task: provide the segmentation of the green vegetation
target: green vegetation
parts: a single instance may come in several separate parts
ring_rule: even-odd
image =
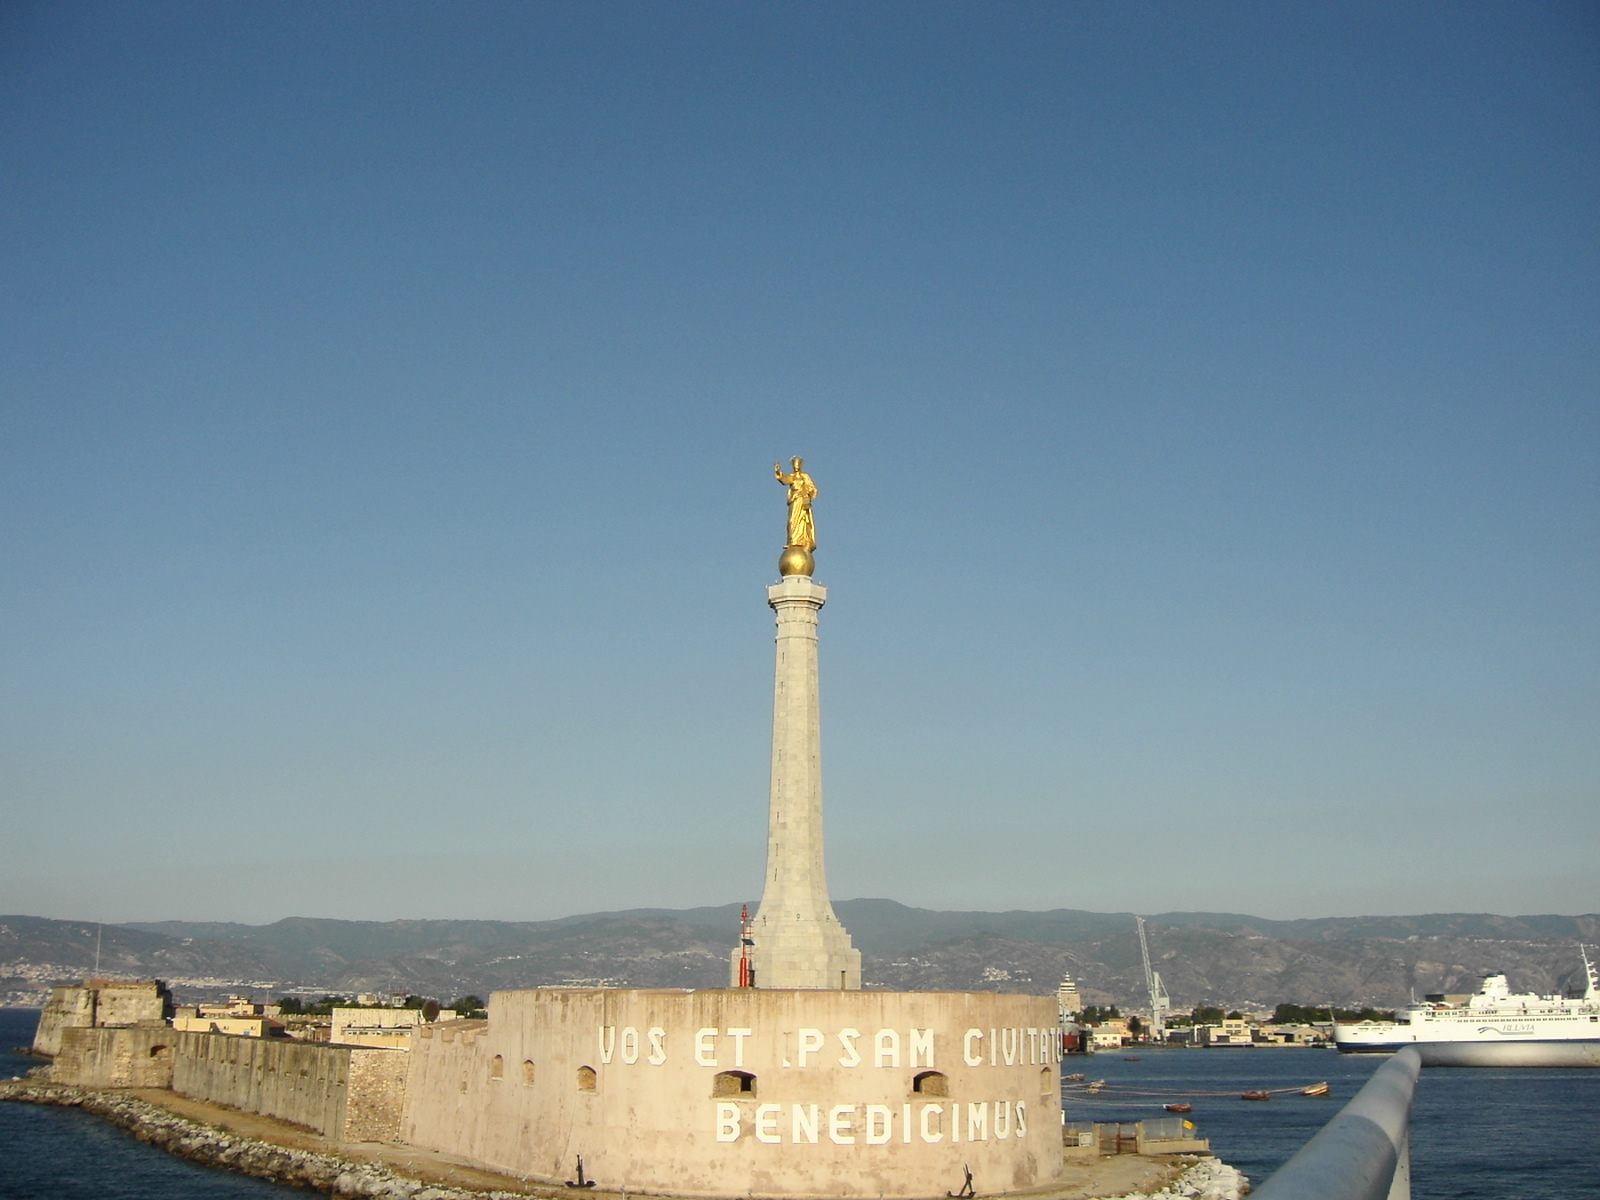
[[[1278,1024],[1327,1024],[1330,1018],[1330,1011],[1338,1020],[1351,1021],[1394,1021],[1395,1012],[1378,1010],[1369,1006],[1358,1009],[1331,1008],[1327,1006],[1306,1006],[1290,1003],[1280,1003],[1275,1009],[1272,1020]]]
[[[470,994],[453,1001],[446,1007],[456,1012],[460,1018],[478,1019],[485,1018],[487,1014],[485,1002],[478,996]]]
[[[1099,1006],[1091,1005],[1081,1010],[1078,1019],[1080,1023],[1088,1025],[1097,1025],[1113,1019],[1118,1019],[1121,1015],[1117,1007],[1113,1005],[1105,1008]]]

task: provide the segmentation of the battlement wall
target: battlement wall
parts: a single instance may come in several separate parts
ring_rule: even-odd
[[[574,1178],[577,1154],[600,1187],[621,1186],[670,1195],[784,1197],[938,1197],[961,1190],[967,1165],[980,1192],[1021,1190],[1050,1184],[1062,1172],[1059,1042],[1055,998],[997,994],[745,989],[686,991],[541,989],[493,994],[489,1019],[420,1026],[412,1048],[403,1138],[415,1144],[456,1154],[506,1173],[549,1181]]]
[[[91,978],[80,985],[55,987],[42,1011],[33,1044],[34,1053],[55,1057],[61,1050],[63,1031],[73,1028],[122,1027],[161,1022],[172,1013],[170,993],[161,981],[118,981]]]

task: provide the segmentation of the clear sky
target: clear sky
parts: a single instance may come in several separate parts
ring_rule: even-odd
[[[1500,3],[51,3],[10,0],[0,24],[0,911],[86,919],[541,918],[606,908],[758,900],[765,841],[774,581],[785,516],[772,461],[801,453],[817,482],[827,836],[831,891],[940,908],[1218,909],[1279,917],[1427,911],[1600,911],[1600,17],[1596,4]]]

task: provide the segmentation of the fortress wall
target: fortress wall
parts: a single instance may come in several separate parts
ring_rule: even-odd
[[[170,995],[164,985],[156,981],[116,982],[89,980],[86,984],[96,992],[96,1024],[103,1026],[128,1026],[149,1022],[160,1022],[171,1016]]]
[[[85,1087],[170,1088],[173,1075],[176,1033],[165,1026],[124,1028],[100,1028],[70,1027],[62,1030],[58,1050],[51,1072],[52,1082]]]
[[[60,1052],[63,1031],[72,1028],[131,1026],[143,1023],[160,1022],[169,1015],[170,995],[158,981],[112,981],[92,978],[80,986],[66,986],[53,988],[42,1012],[33,1043],[35,1053],[53,1057]]]
[[[971,1166],[977,1190],[990,1193],[1047,1185],[1062,1172],[1057,1014],[1054,998],[980,993],[921,993],[756,989],[685,991],[542,989],[493,994],[489,1022],[448,1022],[420,1029],[412,1051],[403,1137],[413,1143],[460,1155],[505,1172],[548,1180],[573,1179],[578,1153],[598,1183],[673,1194],[777,1197],[938,1197],[961,1189],[964,1164]]]
[[[34,1053],[54,1057],[60,1054],[64,1030],[72,1028],[92,1027],[94,1021],[94,1004],[90,989],[79,986],[54,987],[42,1011],[33,1042]]]
[[[399,1139],[405,1105],[409,1051],[381,1048],[377,1053],[358,1051],[350,1056],[346,1124],[341,1136],[345,1141],[393,1141]]]
[[[398,1135],[398,1114],[402,1104],[406,1051],[348,1047],[280,1039],[249,1038],[207,1033],[178,1033],[172,1087],[181,1094],[296,1123],[338,1140],[390,1140]]]

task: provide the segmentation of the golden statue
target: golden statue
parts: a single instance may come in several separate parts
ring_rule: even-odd
[[[818,495],[813,479],[803,471],[803,459],[796,457],[791,460],[792,472],[785,476],[779,464],[774,464],[776,480],[788,487],[787,503],[789,507],[787,545],[814,552],[816,544],[811,501]]]
[[[816,546],[812,502],[818,493],[812,478],[803,471],[803,459],[794,456],[791,460],[791,472],[786,475],[779,464],[774,464],[776,480],[788,487],[787,501],[788,505],[787,545],[780,559],[780,571],[783,576],[800,575],[810,576],[814,563],[812,554]]]

